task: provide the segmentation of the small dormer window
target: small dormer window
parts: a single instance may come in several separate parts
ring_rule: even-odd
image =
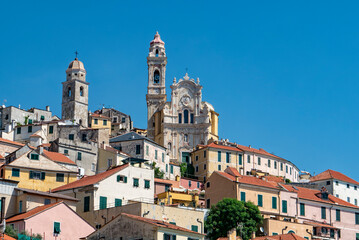
[[[324,200],[328,200],[328,193],[327,192],[323,192],[322,195],[322,199]]]
[[[39,155],[34,153],[33,152],[30,156],[30,159],[35,160],[39,160]]]

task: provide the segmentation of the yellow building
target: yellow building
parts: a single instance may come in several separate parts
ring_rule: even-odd
[[[77,180],[77,171],[71,170],[52,160],[43,153],[42,147],[35,149],[27,145],[5,157],[5,163],[1,168],[1,177],[10,180],[18,181],[18,187],[21,188],[30,189],[40,191],[49,191],[53,189]]]
[[[97,114],[94,113],[89,116],[89,127],[90,127],[94,129],[109,129],[109,136],[111,133],[111,118],[98,114]]]
[[[186,191],[181,192],[175,191],[167,191],[156,195],[157,199],[156,203],[158,204],[165,205],[181,205],[191,207],[200,207],[200,204],[199,195],[194,193],[189,193]]]
[[[222,145],[216,143],[216,142],[212,142],[209,144],[204,146],[199,144],[196,149],[191,154],[192,165],[194,166],[195,170],[195,176],[200,180],[205,182],[211,174],[215,171],[224,171],[228,167],[233,167],[239,171],[243,166],[243,151],[235,147]]]

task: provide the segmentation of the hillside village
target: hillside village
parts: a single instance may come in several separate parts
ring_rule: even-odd
[[[136,123],[129,113],[122,113],[121,109],[103,108],[90,111],[88,107],[90,82],[86,80],[87,74],[84,63],[76,57],[68,66],[62,85],[62,117],[53,114],[49,106],[44,109],[34,107],[27,110],[12,106],[0,106],[0,185],[1,209],[0,222],[3,229],[10,229],[16,233],[18,239],[32,235],[32,239],[154,239],[175,240],[206,239],[208,229],[204,225],[211,207],[225,198],[232,198],[245,202],[249,201],[258,206],[264,222],[252,235],[252,239],[329,239],[359,239],[359,182],[335,170],[328,170],[314,176],[298,168],[294,162],[273,154],[268,150],[241,145],[218,135],[219,115],[212,104],[202,100],[202,86],[199,79],[191,78],[187,73],[179,79],[174,78],[171,87],[171,99],[167,99],[166,86],[166,70],[167,60],[164,42],[157,31],[150,45],[147,58],[148,70],[148,84],[146,97],[147,109],[147,129],[136,128]],[[222,239],[241,239],[241,233],[234,230]],[[4,234],[4,239],[15,239]]]

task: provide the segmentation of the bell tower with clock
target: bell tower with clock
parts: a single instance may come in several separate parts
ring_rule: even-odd
[[[147,58],[148,70],[148,85],[146,98],[147,102],[148,116],[148,122],[147,131],[149,139],[154,139],[155,120],[154,115],[162,104],[166,103],[166,95],[165,78],[167,59],[164,46],[165,44],[161,39],[157,31],[154,38],[150,43],[149,53]]]

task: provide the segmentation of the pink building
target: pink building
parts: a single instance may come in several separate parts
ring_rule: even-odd
[[[60,202],[38,207],[22,214],[11,217],[6,220],[6,223],[12,225],[19,232],[26,230],[28,232],[34,234],[42,234],[43,240],[54,239],[68,240],[78,239],[86,236],[96,230],[92,226],[83,219],[66,204],[63,202]]]

